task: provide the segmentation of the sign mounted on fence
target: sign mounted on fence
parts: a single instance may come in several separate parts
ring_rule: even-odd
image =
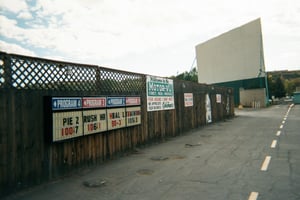
[[[222,98],[221,94],[216,94],[216,101],[217,103],[221,103],[222,102]]]
[[[107,107],[124,107],[126,105],[125,98],[126,97],[107,97]]]
[[[53,112],[52,115],[52,137],[53,141],[58,141],[72,138],[81,136],[83,135],[82,124],[82,115],[81,111],[69,111],[72,110],[78,110],[82,108],[82,103],[81,98],[73,97],[53,97],[51,100],[51,105],[52,111],[62,111],[60,112]]]
[[[126,97],[126,106],[128,106],[141,105],[141,98],[139,97]]]
[[[175,109],[174,98],[174,93],[173,80],[165,78],[151,76],[147,76],[146,80],[147,94],[147,111],[153,111],[166,110]]]
[[[206,116],[206,123],[211,123],[212,121],[212,116],[211,107],[211,103],[209,94],[206,94],[205,100]]]
[[[70,111],[68,112],[59,112],[53,113],[53,141],[58,141],[72,138],[81,136],[83,135],[82,124],[82,112],[80,111]]]
[[[126,126],[125,111],[125,107],[121,107],[123,108],[117,108],[107,109],[108,121],[107,119],[108,125],[108,130],[111,130],[121,128]]]
[[[138,125],[141,124],[141,98],[136,96],[131,97],[58,97],[54,97],[48,98],[51,103],[51,107],[52,127],[52,141],[55,142],[73,138],[81,136],[93,134],[115,129]]]
[[[84,131],[84,135],[92,134],[95,133],[102,132],[107,130],[107,126],[106,111],[105,109],[99,109],[97,110],[87,110],[83,111],[83,119]]]
[[[85,108],[105,108],[106,106],[106,97],[84,97],[86,98],[82,98],[82,107]]]
[[[126,110],[126,122],[127,126],[132,126],[136,125],[141,124],[141,107],[139,106],[135,106],[137,107],[127,107]]]
[[[193,93],[184,93],[184,103],[185,107],[188,107],[193,106]]]
[[[77,109],[81,109],[82,107],[82,105],[81,98],[75,98],[77,97],[72,98],[66,97],[67,98],[58,97],[56,98],[52,98],[52,110],[66,110]]]

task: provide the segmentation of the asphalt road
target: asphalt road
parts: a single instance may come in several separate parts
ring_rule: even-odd
[[[169,139],[165,142],[139,149],[134,153],[93,168],[78,171],[71,176],[32,188],[7,197],[6,199],[35,200],[41,199],[46,200],[70,200],[77,199],[88,200],[95,199],[148,200],[157,199],[183,200],[187,199],[220,200],[253,200],[258,199],[277,200],[293,200],[300,199],[300,104],[291,108],[287,105],[277,105],[265,109],[255,110],[249,109],[236,111],[236,117],[225,122],[215,123],[190,132],[184,135]]]

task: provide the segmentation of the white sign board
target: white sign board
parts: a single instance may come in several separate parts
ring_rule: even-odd
[[[216,101],[217,103],[221,103],[222,102],[222,98],[221,94],[216,94]]]
[[[126,110],[126,120],[127,126],[132,126],[136,125],[141,124],[141,107],[139,106],[135,106],[137,107],[127,107]]]
[[[125,107],[121,107],[123,108],[117,108],[107,109],[107,118],[108,130],[118,129],[119,128],[126,127],[126,120],[125,111]]]
[[[209,94],[206,94],[205,104],[206,112],[206,123],[211,123],[212,121],[211,105],[210,97]]]
[[[185,107],[189,107],[193,106],[193,93],[184,93],[184,103]]]
[[[82,112],[80,111],[72,111],[68,112],[57,112],[52,114],[53,116],[53,141],[58,141],[73,138],[78,137],[83,135],[82,124]]]
[[[86,135],[95,133],[102,132],[107,130],[106,113],[106,109],[101,109],[97,110],[89,110],[83,111],[83,119],[84,131],[84,135]]]
[[[146,87],[147,85],[147,111],[153,111],[166,110],[175,109],[174,98],[174,93],[173,80],[164,78],[151,76],[147,76],[146,83],[147,81]]]

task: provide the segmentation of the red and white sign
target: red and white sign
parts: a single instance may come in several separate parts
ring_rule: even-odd
[[[83,135],[82,124],[82,112],[80,111],[71,111],[69,112],[61,112],[53,113],[53,141],[59,141],[72,138],[81,136]]]
[[[126,120],[127,126],[132,126],[136,125],[141,124],[141,107],[139,106],[137,107],[127,107],[126,110]]]
[[[185,107],[188,107],[193,106],[193,93],[184,93],[184,101]]]
[[[84,135],[85,135],[102,132],[107,130],[106,114],[106,110],[104,109],[100,109],[98,110],[87,110],[83,111],[83,117]]]
[[[126,122],[125,107],[121,108],[117,108],[107,109],[107,122],[108,130],[116,129],[124,127],[126,127]]]
[[[82,107],[85,108],[102,108],[106,107],[106,97],[88,97],[86,98],[82,98]]]
[[[126,106],[140,105],[141,103],[141,98],[139,97],[126,97]]]

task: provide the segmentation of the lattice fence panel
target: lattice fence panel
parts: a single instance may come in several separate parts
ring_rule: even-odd
[[[71,91],[86,91],[101,92],[101,94],[140,93],[145,90],[145,75],[137,74],[129,72],[115,70],[92,65],[77,64],[30,57],[0,52],[0,88],[11,87],[18,89],[48,90]]]
[[[132,93],[134,94],[143,91],[145,91],[145,76],[143,75],[137,74],[121,71],[110,70],[105,68],[101,68],[100,73],[100,87],[102,92],[108,94],[112,94],[117,93],[115,94],[122,93]]]

